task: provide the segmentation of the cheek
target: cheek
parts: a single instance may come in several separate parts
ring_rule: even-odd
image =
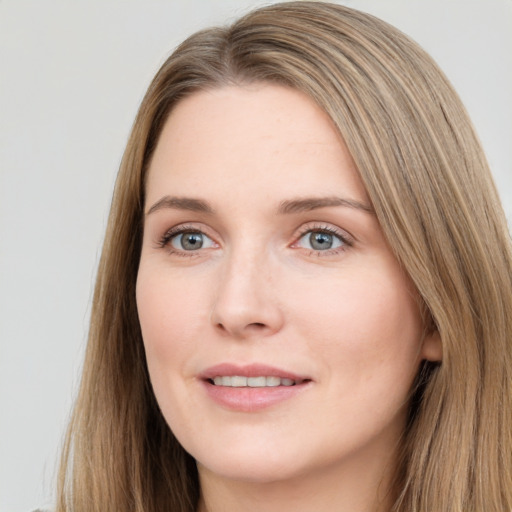
[[[199,293],[199,288],[188,282],[184,283],[171,275],[166,275],[164,271],[156,272],[149,271],[141,267],[138,277],[136,293],[138,314],[144,342],[148,356],[154,353],[160,357],[172,354],[174,356],[180,353],[181,349],[197,341],[197,333],[200,329],[208,310],[200,305],[204,302],[204,293]]]
[[[199,345],[204,337],[200,336],[204,329],[203,324],[207,309],[201,307],[202,298],[199,287],[182,282],[174,276],[166,275],[165,269],[160,269],[156,272],[141,266],[137,281],[136,295],[138,312],[149,373],[154,392],[161,409],[168,423],[179,425],[183,418],[187,418],[186,409],[194,400],[188,395],[187,382],[193,374],[190,364],[193,354],[197,353]]]
[[[187,362],[197,348],[198,330],[198,306],[196,294],[181,292],[182,288],[176,281],[165,275],[165,271],[153,272],[142,267],[139,272],[136,293],[138,313],[151,383],[157,400],[168,423],[175,421],[174,416],[179,414],[180,397],[187,396],[182,376],[187,374]]]
[[[418,368],[421,346],[422,324],[416,299],[407,278],[397,271],[375,269],[364,272],[344,272],[343,278],[325,281],[321,287],[308,287],[311,291],[306,305],[303,300],[296,302],[297,317],[309,334],[308,339],[312,340],[311,347],[329,366],[334,373],[336,368],[342,368],[345,374],[355,381],[385,378],[392,380],[404,376],[408,382],[413,378]]]

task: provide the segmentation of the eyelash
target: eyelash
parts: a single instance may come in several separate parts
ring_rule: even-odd
[[[328,225],[320,224],[307,224],[301,228],[299,232],[294,235],[295,240],[291,246],[293,248],[301,248],[296,245],[302,238],[309,233],[326,233],[335,237],[341,242],[341,246],[331,249],[321,250],[309,249],[309,255],[321,257],[334,255],[345,251],[354,245],[354,239],[346,232]],[[200,229],[191,225],[179,225],[168,230],[158,241],[158,247],[167,249],[169,253],[183,257],[192,257],[197,256],[199,251],[187,250],[181,251],[171,246],[172,239],[184,233],[204,235],[213,240],[213,238],[209,236]]]
[[[296,241],[292,245],[292,247],[297,247],[298,242],[306,235],[309,233],[326,233],[335,237],[340,240],[341,244],[339,247],[323,250],[322,251],[313,249],[309,249],[309,256],[313,256],[322,257],[335,255],[345,251],[352,247],[354,244],[354,240],[349,234],[344,231],[329,225],[314,223],[316,224],[308,224],[302,227],[295,237]]]
[[[179,256],[186,257],[193,257],[198,255],[198,251],[187,251],[185,250],[181,251],[171,246],[171,242],[173,238],[185,233],[194,234],[199,234],[208,236],[208,238],[212,238],[207,235],[200,229],[194,226],[188,225],[180,225],[170,229],[162,236],[158,242],[158,248],[166,248],[170,254],[175,254]]]

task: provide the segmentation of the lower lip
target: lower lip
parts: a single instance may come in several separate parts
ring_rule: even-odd
[[[210,398],[218,404],[229,409],[244,412],[256,412],[275,405],[295,397],[310,386],[311,380],[291,386],[261,387],[239,387],[217,386],[207,381],[202,381],[203,386]]]

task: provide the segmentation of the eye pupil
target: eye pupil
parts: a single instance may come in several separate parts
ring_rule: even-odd
[[[330,249],[333,244],[333,235],[323,232],[311,232],[309,239],[311,247],[316,250],[321,250]]]
[[[181,239],[181,244],[184,250],[193,250],[200,249],[203,244],[203,236],[199,233],[183,233]]]

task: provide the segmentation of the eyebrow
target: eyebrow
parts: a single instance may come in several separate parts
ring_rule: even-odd
[[[374,215],[374,211],[370,205],[353,199],[345,198],[334,196],[329,197],[313,197],[288,200],[281,202],[277,210],[277,214],[289,214],[305,212],[327,207],[336,207],[341,206],[363,211]],[[215,214],[214,209],[205,201],[196,198],[182,197],[164,196],[152,205],[145,215],[149,215],[157,211],[166,208],[191,211],[209,214]]]
[[[213,208],[205,201],[199,199],[184,197],[180,197],[164,196],[150,207],[146,214],[147,215],[151,214],[156,211],[166,208],[191,211],[212,214],[214,213]]]
[[[353,199],[334,196],[328,197],[316,197],[295,199],[281,202],[278,209],[278,214],[286,214],[299,213],[318,209],[328,207],[334,207],[341,206],[363,211],[367,213],[374,214],[374,210],[370,205]]]

